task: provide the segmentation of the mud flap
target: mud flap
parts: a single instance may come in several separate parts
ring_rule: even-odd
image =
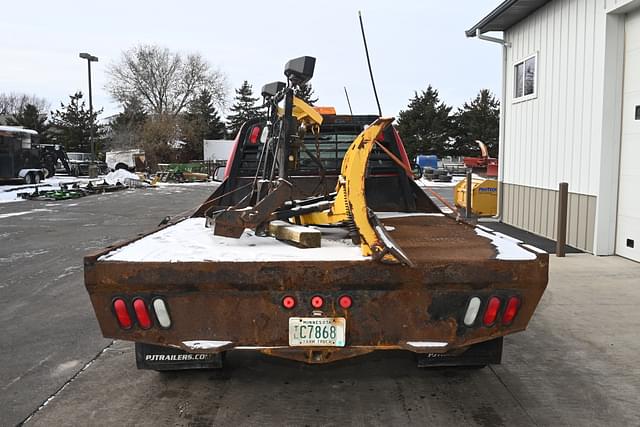
[[[223,367],[224,357],[224,352],[212,354],[213,353],[189,353],[177,348],[159,346],[141,343],[135,343],[136,365],[138,369],[147,369],[159,371],[166,371],[196,369],[219,369]]]
[[[503,343],[503,337],[470,346],[467,350],[460,354],[432,353],[416,354],[418,367],[422,368],[427,367],[451,367],[455,366],[466,367],[482,367],[491,364],[500,364],[501,362]]]

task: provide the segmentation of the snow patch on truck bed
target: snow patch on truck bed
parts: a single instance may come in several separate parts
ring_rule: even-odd
[[[485,231],[479,227],[475,227],[475,231],[477,235],[490,239],[492,244],[496,247],[497,253],[496,258],[502,260],[534,260],[538,257],[534,253],[519,246],[520,241],[502,233],[490,233]]]
[[[205,218],[189,218],[176,224],[149,235],[100,257],[99,261],[158,262],[202,262],[206,261],[227,262],[307,261],[362,261],[371,259],[362,255],[360,247],[353,244],[341,229],[323,229],[322,248],[301,249],[269,237],[259,237],[247,229],[240,239],[215,236],[210,228],[205,228]]]

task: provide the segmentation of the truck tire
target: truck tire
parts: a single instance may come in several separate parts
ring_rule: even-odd
[[[117,163],[115,167],[115,170],[123,169],[128,170],[129,168],[126,164],[122,163]]]

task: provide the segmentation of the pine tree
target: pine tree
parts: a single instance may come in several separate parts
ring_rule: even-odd
[[[186,117],[188,121],[196,125],[201,134],[201,139],[224,139],[226,132],[225,126],[220,117],[214,105],[213,95],[208,90],[204,89],[193,102],[189,105],[189,109]]]
[[[111,149],[128,149],[137,148],[141,145],[140,136],[142,127],[147,120],[147,116],[142,103],[139,99],[133,97],[125,102],[123,112],[119,113],[110,124],[110,132],[109,139]]]
[[[46,123],[47,115],[42,113],[37,106],[27,103],[22,107],[18,113],[12,116],[7,119],[7,124],[11,126],[18,126],[37,131],[41,136],[40,142],[44,142],[44,140],[48,126]]]
[[[308,104],[312,106],[318,101],[318,97],[314,98],[313,99],[314,91],[310,83],[303,83],[296,92],[295,96],[296,96],[304,101]]]
[[[252,86],[245,80],[239,89],[235,90],[236,94],[233,105],[229,110],[234,114],[230,114],[227,118],[227,128],[231,136],[235,136],[244,122],[252,118],[259,117],[263,115],[256,107],[256,101],[259,99],[253,97],[253,93]]]
[[[206,139],[224,139],[226,134],[225,125],[221,120],[213,102],[213,98],[211,93],[205,89],[190,103],[188,111],[180,125],[182,138],[187,144],[180,148],[180,155],[183,161],[188,160],[203,159],[203,141]]]
[[[103,110],[94,111],[92,115],[84,104],[82,92],[77,92],[70,96],[70,100],[68,105],[60,104],[60,110],[51,113],[52,115],[50,133],[56,141],[64,146],[66,151],[72,152],[74,151],[91,152],[90,139],[90,133],[92,125],[94,129],[94,139],[97,144],[103,133],[103,128],[97,122],[97,117]]]
[[[434,154],[440,157],[449,154],[449,140],[452,129],[451,107],[440,101],[438,91],[429,85],[426,91],[422,91],[420,95],[416,92],[413,99],[411,99],[407,109],[400,112],[397,127],[406,147],[408,155],[413,158],[418,154]]]
[[[455,150],[457,155],[477,155],[478,151],[478,147],[475,141],[480,140],[486,144],[490,154],[497,157],[498,148],[500,109],[500,103],[492,93],[487,89],[482,89],[475,98],[469,102],[464,104],[462,108],[458,109],[454,117],[455,128]]]

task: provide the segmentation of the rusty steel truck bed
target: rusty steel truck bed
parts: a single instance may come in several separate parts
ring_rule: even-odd
[[[480,226],[473,226],[441,212],[408,175],[410,166],[398,133],[389,125],[376,138],[377,147],[370,154],[364,180],[368,214],[387,248],[397,248],[405,263],[386,263],[365,253],[354,241],[353,225],[344,227],[315,225],[301,228],[320,231],[319,247],[301,248],[247,227],[235,238],[212,232],[216,212],[246,212],[246,208],[237,208],[255,187],[261,149],[259,137],[269,125],[257,119],[246,123],[240,131],[222,183],[206,201],[193,212],[141,237],[103,249],[85,257],[85,283],[104,337],[136,342],[137,367],[157,370],[220,367],[223,355],[229,351],[252,350],[309,363],[328,363],[378,350],[399,349],[416,353],[420,366],[443,365],[484,365],[501,361],[502,337],[526,329],[547,284],[548,254]],[[354,138],[379,119],[374,116],[341,116],[327,113],[318,132],[305,137],[305,143],[314,153],[305,157],[302,152],[287,176],[293,202],[320,195],[332,201],[331,191],[341,182],[340,167],[346,151],[360,147]],[[288,213],[300,208],[290,205]]]
[[[429,355],[434,364],[448,363],[447,359],[435,355],[450,356],[453,361],[473,345],[525,329],[547,284],[548,254],[484,228],[467,225],[442,214],[426,213],[380,213],[381,219],[395,240],[416,264],[414,268],[382,264],[362,257],[357,247],[338,234],[324,238],[322,249],[299,249],[273,239],[261,245],[260,240],[266,238],[247,235],[237,241],[203,232],[204,218],[188,218],[132,241],[113,246],[85,257],[85,281],[104,337],[169,347],[189,353],[214,354],[235,349],[254,349],[269,354],[314,363],[329,362],[381,349],[402,349]],[[289,347],[289,318],[320,316],[321,317],[346,319],[346,341],[343,346],[319,347]],[[120,325],[113,305],[116,300],[124,300],[131,317],[131,326]],[[154,310],[158,300],[163,301],[171,325],[161,326]],[[150,324],[143,325],[136,318],[135,301],[142,301],[150,318]],[[318,309],[311,307],[311,299],[318,296],[324,300],[323,306]],[[498,362],[494,353],[490,360],[481,357],[474,361],[482,364]],[[351,304],[346,309],[340,306],[342,296],[350,296]],[[284,306],[283,301],[289,297],[295,301],[293,307]]]

